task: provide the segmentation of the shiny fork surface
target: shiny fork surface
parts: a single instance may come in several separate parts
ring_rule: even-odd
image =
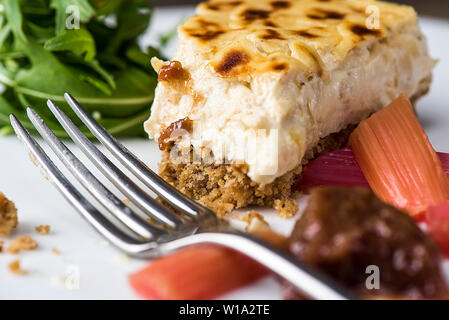
[[[27,108],[28,116],[35,127],[57,157],[84,189],[95,201],[90,201],[70,182],[14,115],[10,116],[11,123],[18,137],[24,144],[30,153],[34,163],[39,167],[44,175],[62,194],[67,200],[97,231],[118,248],[133,256],[143,258],[155,258],[185,247],[202,243],[206,243],[228,247],[238,251],[254,259],[294,285],[306,296],[313,299],[327,299],[344,300],[352,298],[349,293],[324,275],[309,268],[269,245],[245,233],[232,229],[224,220],[218,219],[211,210],[186,197],[163,180],[113,137],[90,116],[71,95],[66,94],[65,98],[69,105],[86,126],[93,134],[127,170],[146,186],[170,205],[165,206],[151,197],[101,152],[52,101],[48,101],[49,108],[75,143],[107,179],[140,210],[140,215],[127,206],[92,174],[87,168],[50,129],[33,109]],[[176,208],[178,215],[172,208]],[[145,219],[142,214],[150,219]]]

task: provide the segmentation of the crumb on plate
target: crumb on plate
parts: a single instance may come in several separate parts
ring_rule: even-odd
[[[5,195],[0,192],[0,236],[5,237],[9,237],[11,230],[18,225],[17,210],[13,202],[7,199]]]
[[[35,230],[38,234],[45,235],[49,233],[51,228],[50,227],[49,225],[40,225],[35,227]]]
[[[269,225],[264,218],[263,215],[256,211],[250,211],[245,214],[246,215],[240,216],[236,216],[235,218],[239,220],[243,221],[247,223],[247,225],[245,229],[248,233],[252,233],[264,230],[270,229]]]
[[[11,254],[16,254],[23,250],[33,250],[37,248],[38,246],[37,242],[30,237],[32,236],[26,235],[25,236],[21,236],[11,242],[8,248],[8,252]]]
[[[56,248],[52,248],[52,251],[51,252],[56,255],[60,255],[60,251]]]
[[[283,218],[290,218],[294,216],[297,213],[298,209],[298,205],[295,199],[288,198],[286,199],[279,199],[274,201],[274,207],[277,212],[278,215]]]
[[[10,263],[8,267],[9,267],[9,271],[13,274],[18,275],[24,275],[28,273],[28,271],[22,269],[20,265],[20,261],[18,260],[14,260],[14,261]]]

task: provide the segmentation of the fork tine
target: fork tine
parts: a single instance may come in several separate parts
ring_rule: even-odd
[[[78,159],[56,136],[35,111],[31,108],[27,108],[27,113],[29,118],[35,127],[61,161],[90,193],[101,204],[132,231],[143,237],[148,238],[157,237],[163,231],[153,226],[136,214],[127,206],[107,189]]]
[[[129,252],[138,252],[144,247],[150,248],[156,244],[138,241],[124,233],[106,218],[84,197],[79,193],[76,189],[65,177],[35,140],[29,133],[15,116],[11,113],[10,118],[11,124],[18,137],[29,151],[34,163],[40,168],[46,179],[50,181],[76,210],[102,235],[110,242],[124,251]]]
[[[72,139],[89,158],[96,167],[125,195],[147,214],[161,223],[175,229],[181,226],[185,221],[181,217],[176,215],[169,210],[154,199],[153,199],[133,182],[105,156],[73,123],[50,99],[47,104],[54,115],[67,132]]]
[[[89,115],[81,106],[70,94],[66,93],[65,98],[72,109],[93,134],[112,154],[118,158],[121,163],[135,175],[148,187],[162,198],[181,211],[194,216],[200,214],[214,214],[209,209],[190,199],[174,188],[150,169],[131,152],[124,146],[120,143]]]

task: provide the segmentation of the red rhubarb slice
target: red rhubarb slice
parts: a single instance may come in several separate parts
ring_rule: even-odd
[[[410,102],[405,95],[402,95],[387,107],[377,112],[369,118],[361,122],[350,136],[350,142],[355,156],[371,188],[380,199],[406,211],[413,215],[426,211],[429,206],[441,204],[449,200],[449,181],[443,169],[441,162],[438,157],[422,127],[416,117]]]
[[[249,284],[268,274],[268,270],[259,264],[243,255],[225,248],[213,246],[196,246],[184,249],[154,261],[145,268],[129,276],[130,285],[144,298],[149,299],[186,300],[212,299]]]

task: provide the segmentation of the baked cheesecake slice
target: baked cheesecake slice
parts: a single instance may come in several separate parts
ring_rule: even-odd
[[[402,92],[415,100],[428,91],[431,79],[431,72],[435,62],[429,57],[425,39],[418,26],[416,13],[412,7],[371,0],[304,0],[297,1],[246,0],[214,0],[198,5],[197,14],[180,27],[178,32],[180,45],[173,61],[151,60],[159,81],[150,119],[144,124],[150,138],[156,139],[163,154],[159,174],[187,195],[200,201],[222,215],[236,208],[251,205],[262,205],[286,207],[292,184],[306,162],[320,153],[341,147],[354,126],[374,112],[386,106]]]

